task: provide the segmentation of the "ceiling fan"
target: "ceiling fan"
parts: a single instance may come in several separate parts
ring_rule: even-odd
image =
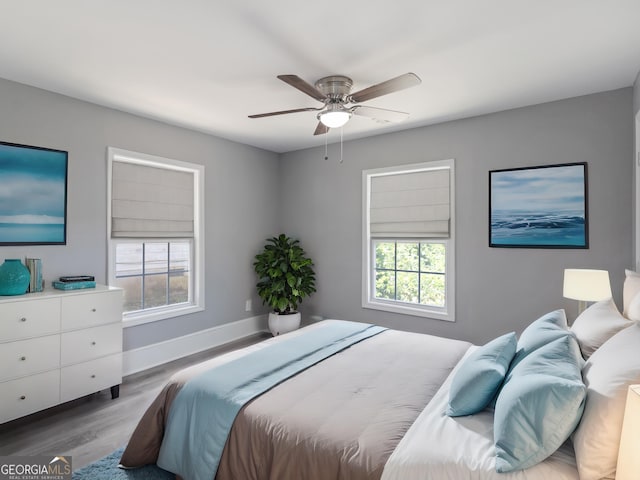
[[[321,78],[312,85],[296,75],[278,75],[277,78],[324,104],[322,107],[315,108],[311,107],[249,115],[249,118],[256,118],[310,111],[318,111],[317,118],[319,122],[313,134],[318,135],[327,133],[330,128],[337,128],[346,124],[353,114],[368,117],[381,122],[395,122],[403,120],[408,117],[409,113],[361,105],[358,103],[366,101],[420,84],[420,78],[413,73],[407,73],[351,94],[353,82],[349,77],[338,75],[329,76]]]

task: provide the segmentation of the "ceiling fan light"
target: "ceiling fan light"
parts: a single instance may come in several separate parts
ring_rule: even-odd
[[[351,116],[351,113],[343,110],[332,110],[334,111],[321,112],[319,115],[319,119],[326,127],[331,128],[337,128],[341,127],[347,123]]]

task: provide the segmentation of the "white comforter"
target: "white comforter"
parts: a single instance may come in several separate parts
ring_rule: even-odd
[[[510,473],[496,473],[495,468],[495,450],[493,442],[493,412],[487,411],[472,416],[452,418],[445,414],[447,406],[451,381],[456,369],[450,375],[401,440],[385,465],[382,480],[546,480],[579,480],[572,446],[569,441],[550,457],[541,463],[529,469]],[[470,354],[472,347],[465,355]]]

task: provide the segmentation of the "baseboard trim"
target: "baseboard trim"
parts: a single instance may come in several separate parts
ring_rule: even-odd
[[[222,345],[248,336],[267,331],[267,315],[260,315],[232,322],[161,342],[123,352],[123,377],[196,353]]]

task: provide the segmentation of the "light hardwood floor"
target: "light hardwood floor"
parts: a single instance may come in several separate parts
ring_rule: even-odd
[[[141,416],[172,374],[181,369],[235,349],[253,344],[271,336],[265,333],[246,338],[125,377],[120,388],[120,397],[112,401],[109,389],[104,391],[0,425],[0,456],[11,455],[31,456],[30,455],[72,456],[74,471],[109,454],[116,449],[125,445]]]

